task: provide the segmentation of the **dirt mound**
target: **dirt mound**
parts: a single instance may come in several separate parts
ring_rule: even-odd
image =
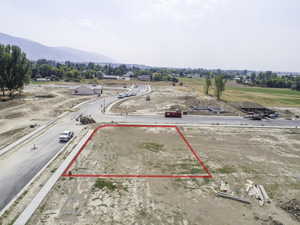
[[[230,103],[230,105],[238,109],[243,108],[265,108],[264,106],[254,102],[250,102],[247,101],[243,102],[234,102]]]
[[[291,200],[281,205],[280,207],[287,212],[293,216],[296,220],[300,222],[300,200],[294,199]]]

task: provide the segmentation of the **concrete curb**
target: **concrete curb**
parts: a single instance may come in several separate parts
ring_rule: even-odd
[[[114,102],[113,102],[109,105],[108,106],[106,110],[106,114],[109,115],[119,115],[119,113],[111,113],[110,111],[111,109],[114,105],[123,101],[126,101],[130,99],[143,96],[152,92],[151,86],[150,85],[146,85],[148,86],[148,91],[144,93],[141,95],[128,97],[125,99],[121,99]]]
[[[0,149],[0,156],[1,156],[15,148],[17,146],[21,144],[24,144],[28,142],[33,138],[35,137],[35,135],[44,130],[45,130],[55,123],[55,122],[63,117],[69,113],[68,111],[61,114],[55,119],[46,123],[47,124],[43,125],[37,129],[25,136],[24,136],[15,142],[4,147],[5,148]],[[82,105],[94,100],[94,98],[81,103],[80,103],[73,107],[71,108],[74,109],[75,109]]]
[[[220,125],[214,124],[195,124],[177,123],[149,123],[131,122],[114,122],[117,124],[128,124],[147,125],[151,125],[155,124],[156,125],[174,125],[178,126],[197,127],[229,127],[248,128],[263,128],[288,129],[300,129],[300,127],[292,126],[263,126],[245,125],[236,125],[218,124]]]
[[[17,146],[21,144],[23,144],[30,140],[32,138],[38,133],[42,131],[50,126],[55,123],[57,119],[56,119],[52,121],[51,121],[44,125],[43,125],[34,131],[25,136],[24,136],[17,141],[1,149],[0,150],[0,156],[1,156],[11,150]]]
[[[60,166],[50,178],[35,197],[33,199],[31,202],[25,209],[17,219],[14,223],[14,225],[25,225],[29,220],[39,206],[50,191],[57,181],[61,176],[69,164],[85,142],[91,134],[94,131],[90,130],[89,130],[85,136],[84,136],[76,147],[68,156],[63,162]]]
[[[70,141],[59,150],[47,163],[25,186],[22,189],[5,207],[0,211],[0,216],[2,216],[13,204],[28,188],[45,170],[64,150],[70,145],[75,138],[74,136]]]

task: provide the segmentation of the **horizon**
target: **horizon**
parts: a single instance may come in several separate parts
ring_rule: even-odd
[[[31,0],[24,2],[17,0],[11,1],[5,0],[2,4],[3,12],[0,16],[1,32],[13,36],[30,40],[51,47],[66,47],[105,55],[123,64],[135,64],[155,67],[178,68],[197,68],[231,70],[270,71],[300,73],[300,66],[297,61],[300,50],[300,15],[296,12],[300,11],[300,2],[296,0],[285,1],[281,0],[252,1],[248,0],[241,1],[225,0],[188,0],[184,1],[174,0],[147,0],[143,1],[133,0],[127,2],[116,0],[100,3],[94,0],[86,4],[78,0],[72,1],[68,0],[63,2],[57,0],[38,2]]]

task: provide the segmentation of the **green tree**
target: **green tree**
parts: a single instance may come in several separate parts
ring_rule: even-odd
[[[208,74],[205,78],[204,89],[204,94],[207,95],[209,94],[209,89],[211,85],[211,80],[209,75]]]
[[[226,81],[223,75],[216,75],[214,81],[215,87],[214,91],[215,89],[215,95],[218,101],[219,99],[220,101],[222,94],[222,93],[225,89]]]
[[[251,75],[250,80],[251,78],[251,83],[254,85],[256,82],[256,73],[252,72]]]
[[[0,77],[1,89],[4,95],[5,93],[5,89],[9,91],[9,95],[13,97],[14,91],[19,91],[23,89],[25,83],[28,83],[30,79],[31,63],[27,59],[25,53],[23,53],[19,47],[15,46],[11,46],[9,45],[5,46],[1,45],[0,48]]]

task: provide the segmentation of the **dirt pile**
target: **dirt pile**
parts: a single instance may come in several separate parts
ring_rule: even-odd
[[[293,216],[296,220],[300,222],[300,201],[296,199],[293,199],[281,205],[280,207],[287,212]]]
[[[242,108],[265,108],[264,106],[254,102],[250,102],[247,101],[243,102],[233,102],[229,104],[234,107],[239,109]]]

